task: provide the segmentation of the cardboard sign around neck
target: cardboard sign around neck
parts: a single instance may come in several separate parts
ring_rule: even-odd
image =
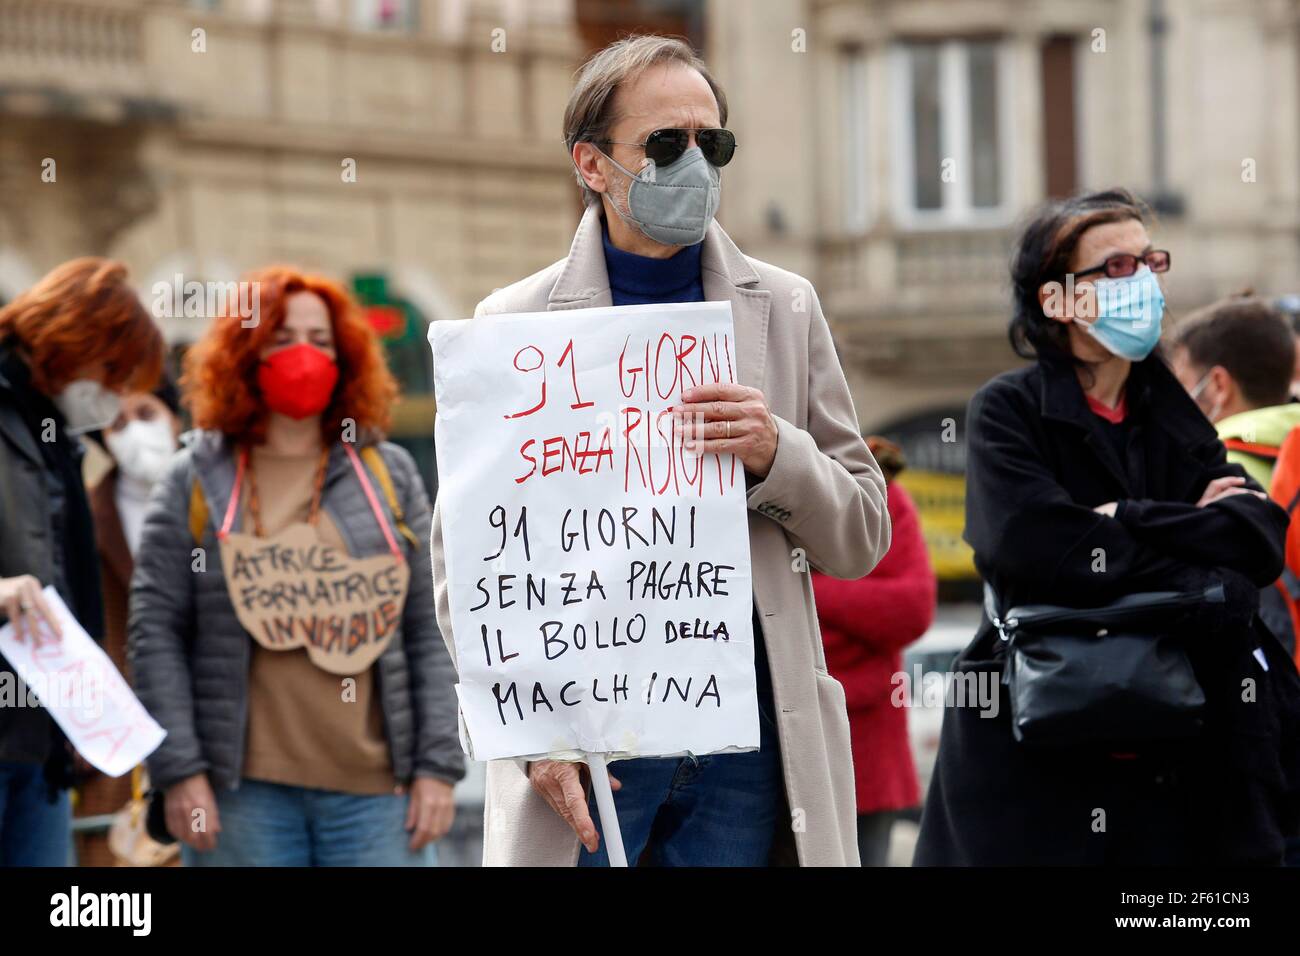
[[[241,624],[259,645],[269,650],[281,651],[305,648],[312,663],[331,674],[353,675],[366,671],[387,646],[400,626],[409,580],[409,565],[390,554],[354,559],[345,550],[322,542],[311,525],[296,522],[277,534],[264,537],[241,533],[229,533],[219,546],[229,595]]]

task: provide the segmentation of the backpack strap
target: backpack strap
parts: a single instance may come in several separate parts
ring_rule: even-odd
[[[1247,442],[1236,438],[1229,438],[1222,441],[1226,449],[1243,453],[1274,463],[1278,459],[1281,448],[1264,444]]]
[[[397,497],[390,473],[376,445],[368,445],[361,449],[359,454],[380,485],[394,518],[397,529],[413,548],[419,549],[419,541],[405,521],[404,514]]]
[[[199,482],[196,477],[192,485],[189,506],[189,525],[192,537],[196,545],[202,542],[204,528],[208,522],[209,512],[207,503]]]
[[[362,448],[360,455],[379,483],[395,520],[397,529],[412,546],[418,548],[419,544],[418,539],[405,521],[404,514],[397,497],[387,466],[377,448],[373,445]],[[209,517],[208,505],[199,482],[195,480],[192,486],[189,507],[189,525],[192,537],[197,544],[202,541],[203,532]]]
[[[1300,425],[1297,425],[1286,435],[1280,447],[1277,462],[1272,473],[1270,494],[1278,504],[1285,508],[1290,518],[1300,502]]]

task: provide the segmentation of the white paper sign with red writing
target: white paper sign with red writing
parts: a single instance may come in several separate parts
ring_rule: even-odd
[[[26,630],[24,640],[19,641],[10,622],[0,628],[0,652],[26,687],[0,687],[0,706],[44,706],[79,753],[91,764],[109,776],[118,777],[131,770],[153,752],[165,737],[165,731],[152,719],[108,656],[77,622],[53,587],[48,586],[42,591],[63,632],[57,640],[42,623],[34,636]]]
[[[576,755],[665,756],[757,748],[759,740],[753,653],[751,572],[743,464],[734,456],[690,451],[671,410],[688,386],[739,381],[730,302],[596,308],[437,322],[430,327],[437,406],[436,431],[440,511],[466,751],[478,759]]]

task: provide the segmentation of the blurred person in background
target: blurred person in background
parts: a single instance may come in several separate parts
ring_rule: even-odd
[[[1262,299],[1251,296],[1233,296],[1190,314],[1176,326],[1169,353],[1173,372],[1210,421],[1227,448],[1227,460],[1240,466],[1263,488],[1269,488],[1277,451],[1287,433],[1300,422],[1300,402],[1292,401],[1290,390],[1297,354],[1295,335],[1281,312]]]
[[[79,436],[110,424],[119,413],[122,392],[152,389],[161,375],[163,338],[129,283],[124,265],[100,258],[82,258],[62,264],[0,310],[0,624],[13,624],[20,640],[32,640],[39,620],[61,633],[41,590],[52,585],[80,625],[97,641],[103,634],[103,611],[93,525],[81,473],[82,447]],[[71,755],[61,731],[41,706],[29,706],[26,691],[0,657],[0,687],[4,688],[0,717],[0,864],[60,866],[70,862],[71,839],[68,788],[72,781]]]
[[[1248,295],[1231,297],[1189,315],[1177,328],[1170,357],[1176,376],[1216,428],[1226,447],[1228,460],[1239,465],[1287,511],[1290,518],[1286,566],[1277,582],[1260,590],[1260,617],[1300,664],[1300,568],[1296,561],[1296,505],[1300,492],[1300,433],[1293,434],[1300,423],[1300,402],[1292,393],[1298,353],[1293,318],[1282,311],[1286,298],[1276,304]],[[1300,866],[1300,833],[1292,833],[1287,842],[1286,861],[1289,866]]]
[[[844,687],[849,718],[856,787],[858,843],[862,866],[887,866],[891,830],[898,811],[918,805],[920,794],[908,736],[907,709],[894,704],[895,676],[902,672],[902,649],[925,634],[933,620],[937,588],[914,502],[894,479],[905,465],[902,449],[883,438],[871,435],[866,441],[885,477],[892,534],[891,548],[870,575],[854,580],[841,580],[813,571],[812,579],[828,670]]]
[[[177,447],[182,425],[178,390],[173,382],[166,379],[152,392],[133,392],[123,395],[120,411],[109,427],[91,434],[112,458],[112,466],[88,492],[94,522],[100,566],[104,609],[104,651],[128,680],[126,661],[129,587],[146,507],[152,490],[164,474]],[[78,781],[75,816],[92,817],[120,812],[148,784],[141,767],[129,775],[111,779],[90,767]],[[108,834],[84,833],[77,838],[77,858],[80,865],[101,866],[114,864]]]
[[[436,626],[429,566],[429,502],[415,463],[405,450],[382,439],[396,391],[375,334],[345,291],[332,280],[275,267],[249,276],[261,306],[250,327],[237,313],[218,317],[186,357],[183,385],[196,427],[154,491],[144,522],[132,580],[129,632],[131,666],[139,697],[168,734],[147,762],[153,785],[164,792],[166,829],[180,841],[185,865],[428,865],[436,861],[434,843],[452,826],[452,786],[463,774],[451,661]],[[345,677],[315,664],[304,646],[270,650],[240,624],[223,569],[221,546],[231,532],[284,541],[284,529],[305,524],[314,540],[357,558],[406,563],[410,573],[395,627],[374,638],[373,662]],[[192,570],[196,546],[207,556],[201,571]]]
[[[1300,684],[1281,646],[1257,618],[1258,591],[1281,572],[1287,515],[1226,454],[1219,437],[1157,352],[1165,300],[1159,279],[1172,261],[1147,235],[1147,210],[1127,190],[1115,189],[1044,204],[1023,228],[1012,263],[1012,346],[1032,363],[994,378],[973,396],[967,421],[966,530],[978,571],[991,590],[979,631],[954,664],[955,672],[984,678],[997,695],[997,707],[948,704],[914,861],[917,865],[1100,865],[1279,864],[1300,803],[1300,755],[1283,747],[1297,732]],[[1021,605],[1096,608],[1137,592],[1201,592],[1222,584],[1222,603],[1198,603],[1176,632],[1204,698],[1200,729],[1186,738],[1147,737],[1142,726],[1114,745],[1045,738],[1038,746],[1015,738],[1004,672],[1008,651],[991,619]],[[1063,672],[1080,681],[1075,700],[1095,699],[1087,668]],[[1258,692],[1243,696],[1243,680]]]
[[[643,303],[726,301],[733,307],[740,383],[686,389],[675,411],[688,447],[702,454],[734,454],[744,467],[754,587],[753,643],[760,733],[758,750],[683,758],[619,760],[614,767],[615,803],[629,861],[668,866],[857,865],[850,739],[841,686],[824,671],[809,576],[791,573],[791,553],[797,549],[812,566],[839,577],[857,578],[870,571],[888,549],[890,537],[883,476],[863,441],[843,371],[814,289],[806,279],[745,255],[714,219],[720,198],[721,173],[736,149],[723,92],[692,48],[677,39],[642,34],[621,39],[594,54],[580,70],[563,119],[565,139],[586,206],[567,258],[490,295],[476,308],[476,316]],[[489,762],[484,858],[487,865],[602,866],[608,862],[581,765],[556,759]],[[440,522],[435,516],[433,545],[439,618],[450,641],[450,621]],[[792,826],[789,808],[798,808],[806,826]]]
[[[1171,364],[1177,378],[1209,419],[1227,448],[1227,461],[1240,465],[1259,486],[1270,490],[1285,438],[1300,422],[1300,402],[1293,399],[1290,392],[1296,352],[1294,332],[1280,311],[1261,298],[1239,295],[1216,303],[1189,315],[1177,326],[1170,351]],[[1296,637],[1287,591],[1300,594],[1300,582],[1283,569],[1283,591],[1272,585],[1261,590],[1261,616],[1294,657]],[[1273,496],[1284,508],[1289,507],[1291,493],[1284,499]]]
[[[1283,316],[1295,339],[1295,348],[1296,362],[1292,373],[1291,392],[1293,396],[1300,398],[1300,294],[1289,294],[1280,296],[1274,300],[1272,304]]]

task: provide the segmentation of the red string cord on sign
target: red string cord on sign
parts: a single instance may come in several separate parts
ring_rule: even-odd
[[[242,448],[238,457],[234,484],[221,528],[218,533],[218,540],[224,540],[228,536],[239,500],[243,477],[247,466],[248,453],[247,448]]]
[[[350,460],[391,552],[400,562],[405,560],[404,554],[398,545],[359,457],[349,442],[344,442],[343,446]],[[248,461],[248,449],[243,447],[238,458],[235,479],[230,498],[218,537],[219,540],[224,540],[228,535],[232,526]]]

